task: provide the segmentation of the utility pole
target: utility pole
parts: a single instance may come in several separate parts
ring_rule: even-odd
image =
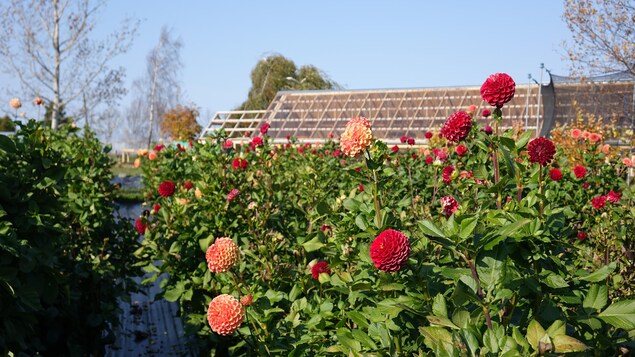
[[[538,95],[538,105],[536,119],[536,137],[538,137],[540,133],[539,129],[540,121],[541,100],[541,94],[543,78],[544,63],[541,63],[540,66],[541,71],[540,74],[539,90]]]
[[[529,105],[530,91],[531,81],[532,77],[531,74],[528,74],[528,80],[529,78],[527,89],[526,101],[525,116],[525,131],[528,131],[529,110]]]

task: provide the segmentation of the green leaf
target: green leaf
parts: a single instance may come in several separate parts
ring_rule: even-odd
[[[477,225],[478,221],[478,217],[470,217],[462,220],[460,226],[460,230],[459,234],[460,238],[465,239],[467,239],[472,233]]]
[[[510,224],[506,225],[502,228],[497,231],[497,234],[506,237],[511,236],[515,233],[521,229],[527,224],[531,222],[531,220],[526,218],[523,218]]]
[[[483,342],[484,346],[488,348],[490,352],[496,354],[498,353],[500,348],[498,343],[498,339],[493,330],[491,329],[487,329],[483,335]]]
[[[431,323],[430,324],[439,326],[448,327],[454,329],[460,329],[459,327],[454,324],[451,320],[446,317],[432,316],[426,316],[427,320]]]
[[[348,311],[346,314],[357,326],[363,329],[367,329],[369,325],[368,321],[364,315],[364,314],[358,311]]]
[[[199,245],[202,251],[205,252],[206,252],[208,248],[211,244],[214,239],[214,237],[213,235],[206,238],[200,239],[199,241]]]
[[[452,322],[457,326],[460,328],[465,329],[470,324],[471,318],[471,317],[468,311],[461,309],[459,309],[454,312],[452,316]]]
[[[316,206],[316,210],[319,215],[326,215],[330,213],[330,207],[326,202],[322,201],[320,201]]]
[[[9,137],[4,135],[0,135],[0,150],[2,150],[8,153],[11,153],[15,152],[16,146],[15,147],[15,142]]]
[[[625,300],[614,303],[609,306],[602,312],[598,316],[599,318],[615,327],[629,331],[635,329],[635,300]]]
[[[438,293],[433,299],[432,311],[435,316],[447,318],[448,316],[447,307],[445,298],[442,294]]]
[[[517,152],[518,152],[526,146],[533,134],[533,132],[531,131],[527,131],[522,134],[520,138],[518,138],[515,144]]]
[[[362,343],[363,345],[372,350],[376,350],[377,346],[371,338],[365,333],[358,329],[353,329],[351,332],[354,339]]]
[[[440,327],[431,326],[429,327],[419,327],[419,331],[424,337],[424,342],[426,346],[433,350],[436,356],[454,356],[454,348],[452,336],[450,332]]]
[[[557,320],[552,323],[552,324],[546,331],[546,332],[549,336],[553,338],[553,337],[561,335],[566,335],[566,325],[564,321]]]
[[[591,286],[583,302],[583,307],[587,308],[591,308],[595,310],[599,310],[605,307],[608,301],[608,289],[606,285],[600,284],[596,284]]]
[[[312,239],[311,240],[304,243],[302,245],[307,252],[312,252],[318,250],[324,246],[324,245],[320,240],[318,236],[317,236]]]
[[[422,231],[425,235],[440,238],[447,238],[443,232],[435,225],[431,221],[425,220],[423,220],[419,222],[419,226]]]
[[[546,332],[542,326],[536,320],[532,320],[529,324],[527,330],[527,334],[526,336],[527,340],[533,349],[537,351],[539,346],[540,341],[546,334]]]
[[[582,352],[589,348],[585,344],[578,340],[572,337],[564,335],[557,335],[552,337],[552,341],[554,348],[554,352],[557,353]]]
[[[516,174],[516,167],[513,161],[510,156],[510,154],[507,148],[505,147],[501,147],[501,151],[503,152],[505,159],[506,165],[510,173],[510,176],[514,177]],[[513,150],[513,149],[514,148],[510,149]],[[513,139],[512,142],[513,144]]]
[[[358,227],[363,231],[366,231],[367,227],[367,225],[364,220],[363,216],[360,214],[355,218],[355,222]]]
[[[560,276],[553,272],[549,271],[543,271],[543,273],[542,282],[548,286],[555,289],[569,287],[569,284]]]
[[[164,296],[165,300],[169,301],[170,302],[174,302],[178,300],[181,296],[183,293],[183,287],[179,285],[178,285],[173,288],[174,289],[167,290],[165,291]]]
[[[349,350],[351,350],[355,352],[359,352],[361,350],[361,346],[360,342],[355,339],[352,334],[348,329],[340,328],[336,330],[337,339],[340,343]]]
[[[578,278],[581,280],[593,282],[599,282],[604,280],[614,271],[616,267],[616,264],[617,263],[613,262],[608,265],[603,266],[603,267],[596,271],[588,275]]]

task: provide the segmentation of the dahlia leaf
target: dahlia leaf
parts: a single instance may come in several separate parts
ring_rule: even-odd
[[[526,338],[529,343],[534,350],[538,350],[538,348],[540,341],[546,334],[546,332],[542,326],[536,320],[532,320],[528,325]]]
[[[580,352],[584,351],[589,348],[585,344],[574,338],[569,336],[563,335],[558,335],[551,338],[554,346],[554,352],[559,353]]]
[[[597,316],[607,323],[617,328],[621,328],[628,331],[635,330],[635,300],[624,300],[612,304]]]
[[[594,272],[588,275],[578,278],[581,280],[592,282],[600,282],[604,280],[614,271],[616,267],[616,264],[617,263],[613,262],[608,265],[606,265]]]
[[[433,299],[432,311],[435,316],[447,318],[448,317],[448,313],[447,308],[445,297],[441,294],[439,292]]]
[[[607,304],[608,300],[608,289],[606,285],[602,284],[593,284],[589,290],[583,302],[583,307],[598,310],[602,309]]]
[[[304,243],[302,245],[307,252],[312,252],[318,250],[324,246],[324,245],[317,236],[312,239],[311,240]]]

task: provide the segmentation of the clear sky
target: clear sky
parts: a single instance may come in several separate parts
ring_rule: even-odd
[[[198,105],[203,115],[235,108],[245,99],[251,84],[249,75],[258,60],[270,54],[278,53],[294,61],[298,67],[307,64],[316,66],[347,89],[396,88],[479,85],[492,73],[507,72],[520,84],[528,83],[528,73],[539,79],[541,62],[555,74],[568,73],[568,64],[563,58],[562,42],[572,37],[562,19],[563,0],[536,0],[532,1],[500,0],[483,1],[469,0],[390,1],[358,0],[289,1],[133,0],[110,0],[100,15],[96,36],[110,32],[126,16],[142,19],[132,50],[116,59],[115,64],[126,66],[128,83],[144,72],[146,54],[157,43],[161,27],[165,25],[172,28],[175,35],[180,36],[184,44],[182,82],[187,102]],[[205,123],[209,119],[204,117],[198,121]]]

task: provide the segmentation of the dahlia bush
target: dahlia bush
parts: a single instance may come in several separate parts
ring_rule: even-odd
[[[141,161],[149,194],[148,207],[158,203],[162,208],[147,215],[144,245],[136,253],[145,268],[156,276],[168,272],[163,297],[178,302],[189,331],[199,336],[198,343],[205,354],[227,350],[236,355],[466,356],[489,355],[519,356],[552,354],[611,355],[630,353],[635,332],[635,306],[633,286],[633,187],[625,184],[627,166],[619,155],[606,156],[602,132],[583,155],[583,162],[574,162],[549,138],[532,139],[532,133],[498,132],[505,104],[514,96],[513,79],[499,74],[487,80],[482,89],[483,100],[493,106],[487,113],[476,113],[476,108],[460,108],[432,135],[422,134],[429,146],[421,149],[406,145],[410,137],[404,134],[403,145],[394,151],[372,136],[372,125],[364,118],[352,118],[339,139],[331,138],[323,144],[298,144],[291,136],[286,144],[272,144],[267,134],[272,128],[261,129],[257,145],[226,145],[229,140],[222,130],[183,151],[171,146],[160,151],[156,160]],[[171,196],[155,194],[162,182],[171,181],[179,188],[188,179],[195,189],[175,191]],[[210,267],[210,253],[221,240],[228,244],[220,258],[211,259],[223,269]],[[210,317],[211,303],[224,295],[225,305]],[[585,166],[585,177],[576,178],[575,166]],[[244,168],[236,164],[237,157],[250,163]],[[240,193],[228,200],[233,189]]]

